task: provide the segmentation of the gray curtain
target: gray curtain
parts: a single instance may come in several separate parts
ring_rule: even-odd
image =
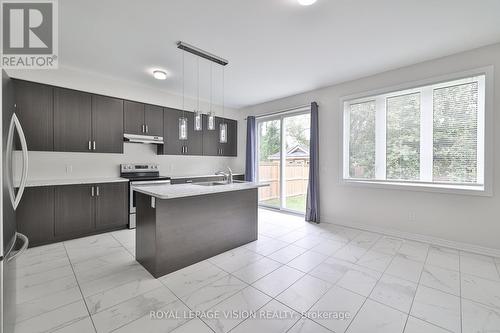
[[[306,210],[305,219],[306,221],[318,223],[320,222],[319,205],[319,144],[318,121],[318,104],[314,101],[311,105],[310,144],[310,161],[309,176],[307,192]]]
[[[245,178],[246,181],[256,181],[256,124],[256,120],[254,116],[247,116],[247,128],[246,151],[246,157]]]

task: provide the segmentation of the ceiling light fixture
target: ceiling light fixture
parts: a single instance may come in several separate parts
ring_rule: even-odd
[[[186,51],[197,56],[198,82],[197,86],[198,92],[197,101],[198,105],[195,111],[195,119],[194,130],[202,130],[202,122],[201,113],[199,105],[199,58],[203,58],[219,65],[222,67],[222,115],[224,118],[225,112],[225,96],[224,69],[227,64],[228,66],[228,61],[222,58],[186,43],[179,41],[176,46],[183,51],[183,79],[184,77],[184,52]],[[212,65],[211,63],[210,72],[210,109],[207,115],[207,126],[208,130],[216,130],[216,120],[215,113],[212,108],[212,86],[213,82],[212,77]],[[219,143],[227,143],[228,131],[228,127],[223,117],[219,127]],[[180,119],[179,128],[179,133],[186,133],[184,136],[187,140],[187,118],[184,122],[185,116]],[[184,108],[184,78],[183,80],[183,110]],[[199,117],[199,121],[197,125],[196,121],[196,117]]]
[[[186,116],[185,115],[185,53],[183,49],[182,56],[182,115],[179,119],[178,128],[179,140],[187,140],[188,138],[188,121]],[[183,146],[183,150],[184,152],[184,148]]]
[[[313,4],[317,1],[315,0],[297,0],[300,5],[304,6],[308,6]]]
[[[164,71],[158,70],[154,70],[153,73],[154,78],[160,80],[165,80],[167,77],[167,73]]]
[[[197,106],[195,110],[194,111],[194,130],[197,131],[201,131],[202,129],[202,117],[200,107],[200,76],[199,57],[196,58],[197,62]]]

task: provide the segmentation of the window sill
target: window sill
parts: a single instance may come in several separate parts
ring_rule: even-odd
[[[492,190],[483,185],[452,185],[442,184],[420,183],[393,182],[350,179],[343,179],[341,184],[353,186],[384,189],[429,192],[478,196],[492,196]]]

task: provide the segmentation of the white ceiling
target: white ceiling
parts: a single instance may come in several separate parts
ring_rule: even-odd
[[[176,48],[176,41],[182,40],[225,58],[230,62],[225,71],[226,104],[233,107],[247,106],[450,54],[500,41],[500,0],[318,0],[314,6],[302,7],[294,0],[105,0],[59,0],[60,65],[74,67],[148,85],[182,95],[182,52]],[[186,94],[196,96],[196,63],[192,57],[186,56]],[[201,61],[201,98],[209,98],[209,65]],[[169,72],[169,80],[155,81],[148,72],[155,68],[163,68]],[[220,82],[214,79],[216,92],[221,91]],[[220,78],[220,74],[214,66],[214,77]],[[219,101],[220,97],[215,94],[214,100]]]

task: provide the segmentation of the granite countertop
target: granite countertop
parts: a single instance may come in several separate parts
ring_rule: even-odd
[[[195,184],[184,184],[172,185],[168,184],[148,185],[137,185],[133,186],[133,190],[159,199],[170,199],[202,195],[225,192],[245,190],[261,187],[270,186],[268,184],[253,182],[236,182],[231,184],[218,185],[214,186],[206,186]]]
[[[50,186],[67,185],[84,184],[105,183],[124,182],[128,182],[129,180],[125,178],[117,177],[104,177],[100,178],[84,178],[56,179],[34,180],[28,180],[25,187],[33,187]],[[17,188],[20,183],[19,180],[15,182]]]

